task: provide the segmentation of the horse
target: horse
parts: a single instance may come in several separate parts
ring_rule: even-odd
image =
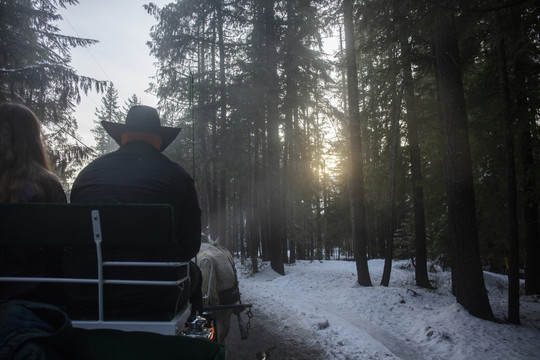
[[[196,257],[196,262],[200,269],[202,274],[202,290],[204,306],[212,306],[231,305],[240,303],[240,296],[236,271],[232,254],[225,248],[215,243],[209,243],[203,242]],[[236,313],[241,335],[243,339],[247,337],[245,327],[241,318],[240,312],[225,308],[217,310],[214,313],[217,341],[224,345],[230,329],[230,318],[233,313]]]

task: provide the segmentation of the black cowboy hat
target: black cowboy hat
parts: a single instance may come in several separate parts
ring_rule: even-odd
[[[122,134],[126,132],[147,132],[155,134],[161,138],[162,142],[160,151],[163,151],[177,136],[181,129],[161,126],[160,118],[156,109],[148,106],[140,105],[135,105],[129,110],[124,124],[105,121],[100,122],[109,135],[121,146],[121,142]]]

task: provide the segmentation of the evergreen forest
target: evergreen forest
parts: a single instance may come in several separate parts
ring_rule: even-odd
[[[493,320],[482,277],[482,269],[509,274],[509,322],[519,323],[519,280],[525,279],[525,294],[540,294],[539,178],[540,72],[540,5],[531,0],[173,0],[164,6],[147,3],[143,9],[156,20],[150,31],[149,51],[157,63],[157,76],[148,91],[157,94],[162,123],[184,129],[165,153],[186,168],[195,179],[203,216],[204,235],[221,243],[250,261],[256,273],[258,259],[269,261],[276,272],[285,275],[284,264],[302,260],[342,259],[355,261],[360,285],[372,286],[366,260],[384,257],[386,264],[381,285],[389,286],[392,259],[410,259],[415,267],[417,285],[430,288],[431,263],[452,269],[453,291],[458,301],[475,316]],[[0,0],[0,101],[22,102],[34,110],[44,125],[55,169],[67,186],[80,167],[98,155],[114,150],[115,146],[99,126],[99,120],[122,121],[130,106],[141,102],[135,95],[121,108],[114,84],[83,76],[70,66],[70,48],[91,46],[96,40],[64,36],[54,24],[60,17],[58,8],[77,5],[77,0]],[[88,90],[103,93],[102,105],[96,110],[95,148],[88,147],[78,136],[74,108]]]

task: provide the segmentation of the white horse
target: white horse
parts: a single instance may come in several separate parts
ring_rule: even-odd
[[[238,282],[232,254],[225,248],[215,244],[205,243],[201,243],[201,247],[199,252],[196,257],[196,261],[201,270],[203,279],[202,284],[203,302],[205,306],[232,305],[240,302],[240,296],[238,288]],[[233,312],[237,313],[242,338],[245,338],[245,327],[242,322],[239,312],[236,312],[232,309],[215,310],[215,314],[217,339],[219,343],[225,344],[225,340],[229,333],[230,323],[230,318]]]

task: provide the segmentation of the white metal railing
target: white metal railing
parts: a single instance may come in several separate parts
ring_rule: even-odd
[[[98,274],[97,278],[75,278],[53,277],[18,277],[12,276],[0,277],[0,282],[20,282],[53,283],[92,284],[97,284],[98,288],[98,320],[72,320],[73,326],[89,329],[110,328],[110,329],[147,331],[170,335],[176,334],[183,325],[189,315],[189,307],[183,312],[178,314],[170,321],[104,321],[104,292],[103,288],[105,284],[126,285],[182,286],[187,282],[189,288],[189,262],[149,262],[117,261],[103,261],[101,245],[103,238],[101,231],[101,224],[98,210],[91,210],[94,242],[95,242],[97,255],[97,270]],[[115,267],[171,267],[186,268],[186,275],[178,280],[161,281],[157,280],[137,280],[105,279],[103,273],[104,266]]]

